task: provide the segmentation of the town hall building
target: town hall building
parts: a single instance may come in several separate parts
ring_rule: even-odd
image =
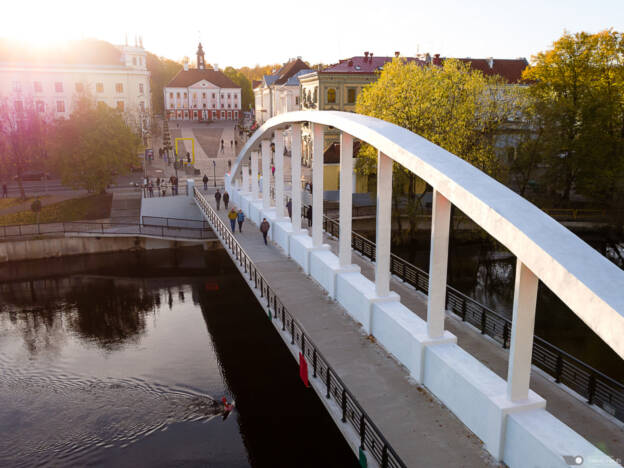
[[[238,120],[241,115],[241,88],[222,72],[206,65],[202,46],[199,42],[197,53],[197,69],[189,69],[188,63],[184,63],[184,68],[165,86],[164,91],[165,115],[168,120],[191,120],[202,121],[225,120]]]

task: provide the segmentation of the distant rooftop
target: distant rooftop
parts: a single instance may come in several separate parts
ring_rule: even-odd
[[[375,56],[371,53],[365,51],[364,56],[356,56],[346,59],[342,59],[336,64],[331,65],[318,72],[321,74],[334,73],[365,73],[369,74],[379,72],[385,64],[392,61],[394,57],[384,56]],[[409,62],[414,62],[424,66],[426,61],[413,57],[404,57]]]
[[[487,58],[483,59],[469,58],[460,58],[457,59],[465,63],[469,63],[473,69],[481,71],[485,75],[489,76],[498,75],[510,84],[522,82],[522,73],[529,65],[526,58],[510,59],[503,59]]]

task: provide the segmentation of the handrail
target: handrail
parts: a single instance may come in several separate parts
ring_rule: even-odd
[[[515,255],[518,261],[535,275],[620,356],[624,358],[624,280],[624,272],[618,268],[563,226],[531,203],[467,162],[405,128],[368,116],[340,111],[297,111],[278,115],[270,119],[257,130],[241,150],[231,170],[230,179],[239,177],[243,160],[247,161],[252,151],[256,151],[263,139],[269,138],[273,132],[290,125],[306,122],[335,128],[371,145],[385,155],[422,179]]]
[[[301,352],[312,364],[312,378],[317,379],[325,386],[327,399],[333,398],[342,411],[342,423],[348,423],[360,436],[360,448],[369,452],[379,464],[383,468],[406,467],[404,463],[338,375],[312,341],[300,323],[291,315],[273,290],[246,253],[230,230],[211,207],[199,190],[194,187],[194,195],[199,207],[206,216],[214,231],[227,249],[231,251],[234,260],[239,262],[244,271],[249,277],[248,281],[253,283],[254,289],[259,289],[261,298],[267,300],[266,305],[269,310],[269,318],[281,322],[282,333],[288,331],[291,338],[291,345],[296,345]]]
[[[533,344],[532,363],[553,377],[556,383],[562,383],[586,399],[588,403],[596,405],[618,419],[624,422],[624,385],[547,341],[535,335]],[[506,348],[510,345],[512,321],[447,284],[446,293],[446,309],[478,329],[481,333],[489,336]],[[395,254],[391,254],[391,273],[424,294],[428,294],[429,277],[428,273]],[[352,248],[374,262],[376,247],[376,243],[352,230]],[[323,229],[331,236],[339,238],[339,222],[323,214]],[[304,217],[309,206],[302,206],[302,217]]]
[[[190,239],[214,239],[215,235],[210,228],[202,227],[194,227],[158,225],[135,223],[101,222],[85,221],[74,221],[70,222],[30,224],[0,226],[0,239],[11,239],[38,236],[65,234],[91,234],[114,235],[138,235]]]

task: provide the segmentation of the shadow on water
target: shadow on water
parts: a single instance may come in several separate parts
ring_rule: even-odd
[[[192,249],[83,256],[0,266],[0,277],[13,279],[0,283],[0,466],[26,466],[37,464],[60,466],[106,465],[111,466],[355,466],[356,459],[313,391],[299,382],[297,365],[225,252]],[[221,421],[221,395],[236,399],[236,410],[227,420]]]

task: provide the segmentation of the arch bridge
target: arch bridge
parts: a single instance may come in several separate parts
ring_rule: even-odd
[[[544,409],[547,401],[529,389],[538,281],[542,282],[619,355],[624,358],[624,272],[534,205],[456,156],[404,128],[364,115],[331,111],[305,111],[282,114],[267,121],[250,138],[240,152],[225,182],[233,201],[257,224],[265,217],[271,222],[271,239],[359,323],[363,329],[410,371],[410,376],[441,400],[483,443],[492,456],[510,466],[569,466],[567,456],[579,455],[610,467],[616,463]],[[517,257],[507,380],[502,379],[458,345],[455,337],[445,329],[445,304],[450,218],[453,204]],[[433,186],[431,248],[426,321],[422,320],[401,304],[398,295],[390,290],[392,170],[395,162]],[[374,282],[363,277],[352,261],[351,241],[354,137],[377,148],[376,255]],[[323,141],[326,128],[340,131],[339,254],[335,256],[323,242]],[[287,128],[291,139],[292,213],[301,213],[301,190],[294,189],[301,178],[301,125],[311,125],[313,139],[311,236],[301,225],[301,217],[288,218],[285,207],[284,133]],[[270,198],[271,143],[274,147],[274,205]],[[197,189],[194,193],[200,207],[206,202]],[[256,182],[261,172],[263,176],[261,190]]]

